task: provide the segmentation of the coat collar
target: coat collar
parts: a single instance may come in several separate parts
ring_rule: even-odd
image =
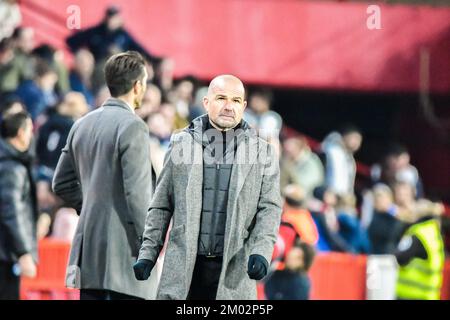
[[[133,113],[135,113],[135,112],[131,106],[130,106],[124,101],[120,99],[114,98],[110,97],[112,98],[108,98],[103,104],[102,107],[118,107],[129,111]]]

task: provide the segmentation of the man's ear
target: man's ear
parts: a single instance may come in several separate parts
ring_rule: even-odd
[[[203,106],[206,111],[208,111],[209,105],[209,100],[207,96],[203,97]]]
[[[141,86],[141,82],[140,81],[136,81],[133,87],[133,91],[136,96],[139,92],[139,86]]]

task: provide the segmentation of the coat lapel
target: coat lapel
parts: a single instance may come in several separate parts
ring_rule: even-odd
[[[197,159],[202,159],[203,153],[202,145],[192,140],[193,156],[194,157],[189,174],[188,182],[186,192],[186,233],[187,237],[186,250],[187,250],[186,261],[187,272],[188,278],[186,282],[186,294],[188,292],[195,264],[195,260],[197,255],[197,248],[200,225],[202,204],[201,201],[192,201],[192,195],[197,194],[202,194],[203,168],[203,162]]]
[[[231,247],[231,241],[237,237],[229,237],[232,232],[231,228],[237,225],[236,220],[237,218],[236,207],[239,195],[242,189],[246,179],[253,165],[256,164],[258,153],[258,139],[256,136],[246,135],[244,140],[238,146],[235,157],[235,162],[233,165],[230,182],[228,199],[227,210],[228,215],[227,218],[225,236],[224,242],[225,240],[224,262],[231,258],[233,256],[228,254]]]

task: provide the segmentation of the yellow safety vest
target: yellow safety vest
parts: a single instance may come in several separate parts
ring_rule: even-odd
[[[420,241],[426,250],[427,254],[427,259],[413,258],[407,265],[400,267],[398,277],[396,289],[397,298],[402,299],[433,300],[439,300],[442,283],[444,262],[445,258],[444,253],[444,246],[438,221],[434,219],[415,224],[406,231],[405,236],[416,236]]]

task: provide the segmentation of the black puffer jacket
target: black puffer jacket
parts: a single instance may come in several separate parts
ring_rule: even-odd
[[[31,253],[37,262],[37,253],[36,224],[38,215],[35,184],[33,180],[31,169],[32,160],[29,154],[20,152],[4,140],[0,138],[0,261],[4,262],[13,263],[17,261],[18,257],[26,253]]]

